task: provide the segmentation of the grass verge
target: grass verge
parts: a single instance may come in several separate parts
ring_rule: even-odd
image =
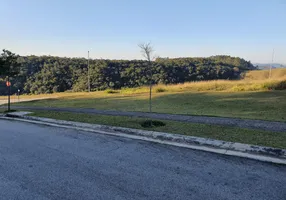
[[[286,90],[282,91],[249,92],[182,92],[172,92],[168,91],[159,93],[154,93],[152,99],[152,104],[153,112],[162,113],[193,115],[200,115],[213,116],[230,117],[267,120],[274,121],[286,121]],[[68,97],[66,93],[54,99],[46,99],[28,102],[24,102],[12,105],[26,106],[59,107],[92,108],[106,110],[133,111],[148,112],[149,105],[149,96],[148,92],[140,94],[129,94],[131,95],[117,93],[115,94],[108,94],[104,92],[95,92],[91,93],[70,93]]]
[[[108,125],[115,126],[132,128],[162,132],[164,132],[194,136],[209,138],[227,141],[245,143],[249,144],[266,146],[280,148],[286,148],[286,133],[280,133],[265,131],[246,129],[239,128],[214,125],[199,124],[191,123],[177,122],[165,120],[160,120],[167,125],[158,127],[146,128],[142,127],[141,124],[148,119],[140,118],[127,117],[117,116],[93,115],[87,114],[79,114],[64,112],[42,111],[35,111],[32,116],[44,117],[63,120],[75,121],[88,123]]]
[[[9,112],[8,110],[4,108],[0,108],[0,112],[1,114],[6,113],[13,112],[17,112],[17,110],[13,110],[12,108]]]

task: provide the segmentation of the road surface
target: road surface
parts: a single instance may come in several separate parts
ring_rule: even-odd
[[[244,200],[254,199],[265,200],[286,200],[286,166],[276,165],[245,159],[192,150],[142,141],[59,128],[36,125],[20,122],[0,120],[0,199],[82,199],[86,200],[90,199],[103,200],[114,199],[119,200],[162,199],[205,200],[212,199],[223,200],[227,199]]]

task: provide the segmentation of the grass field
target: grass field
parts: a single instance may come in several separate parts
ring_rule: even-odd
[[[32,116],[37,116],[57,119],[75,121],[98,124],[108,125],[141,129],[181,134],[193,136],[203,137],[227,141],[244,143],[274,147],[281,148],[286,148],[286,133],[278,133],[265,131],[245,129],[232,127],[227,127],[214,125],[196,124],[163,120],[162,121],[166,123],[166,126],[150,128],[143,128],[140,124],[147,119],[141,118],[124,117],[99,115],[79,114],[62,112],[42,111],[36,111]]]
[[[278,121],[286,121],[286,90],[281,90],[286,88],[286,69],[275,69],[272,73],[272,79],[264,79],[269,75],[269,71],[253,71],[249,72],[245,75],[245,79],[236,81],[226,80],[196,82],[174,85],[157,85],[153,87],[153,112],[164,113],[184,114],[189,115],[206,115],[213,116],[232,117]],[[62,93],[43,95],[28,95],[20,98],[49,98],[47,99],[20,103],[14,105],[44,106],[51,107],[66,107],[89,108],[93,108],[110,110],[133,111],[137,111],[148,112],[148,100],[149,98],[148,87],[141,87],[139,88],[130,88],[119,90],[111,90],[88,93],[84,92],[80,93]]]
[[[225,92],[174,92],[154,93],[153,100],[153,111],[160,113],[168,113],[192,115],[203,115],[257,119],[280,121],[286,121],[286,91],[268,91],[266,92],[233,92],[229,93]],[[148,93],[140,93],[127,95],[125,94],[107,94],[103,92],[95,92],[90,94],[86,93],[79,93],[71,94],[53,99],[40,100],[31,102],[26,102],[14,105],[44,106],[49,107],[67,107],[88,108],[92,108],[112,110],[133,111],[137,111],[148,112]]]
[[[265,80],[269,79],[269,70],[254,70],[246,73],[244,79],[247,80]],[[277,79],[286,79],[286,69],[284,68],[276,68],[278,69],[273,69],[271,73],[271,77],[270,78],[274,80]]]

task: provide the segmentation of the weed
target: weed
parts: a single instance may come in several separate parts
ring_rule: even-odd
[[[167,90],[163,88],[156,88],[156,92],[159,93],[166,92]]]
[[[119,93],[119,91],[108,89],[104,91],[108,94],[112,94]]]

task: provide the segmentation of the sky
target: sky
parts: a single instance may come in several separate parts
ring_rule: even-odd
[[[228,55],[241,57],[254,63],[271,63],[273,48],[275,51],[274,62],[286,64],[286,0],[140,0],[22,0],[0,0],[0,49],[7,49],[21,55],[47,55],[71,57],[86,57],[89,50],[91,58],[126,59],[143,59],[138,46],[139,43],[151,42],[155,51],[153,56],[168,57],[205,57],[215,55]]]

